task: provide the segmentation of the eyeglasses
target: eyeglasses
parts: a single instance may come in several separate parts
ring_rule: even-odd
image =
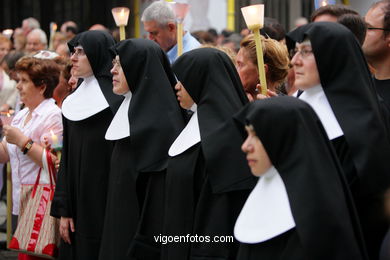
[[[118,66],[118,68],[121,68],[121,65],[119,59],[116,58],[112,60],[113,67]]]
[[[73,52],[70,53],[72,57],[74,55],[78,57],[86,55],[85,54],[85,53],[83,49],[81,48],[74,48]]]
[[[377,30],[390,31],[390,29],[383,28],[373,27],[367,27],[367,30]]]
[[[295,55],[295,54],[299,53],[302,59],[303,58],[307,58],[311,53],[312,55],[313,51],[308,49],[304,49],[298,50],[296,47],[295,49],[291,49],[289,52],[290,58],[292,59]]]

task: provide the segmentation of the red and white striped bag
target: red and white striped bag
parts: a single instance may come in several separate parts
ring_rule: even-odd
[[[39,170],[35,184],[21,184],[20,206],[20,210],[17,228],[10,243],[9,248],[23,253],[43,257],[54,259],[58,253],[58,246],[60,241],[59,228],[59,220],[50,216],[50,210],[55,188],[55,175],[56,171],[49,151],[44,149],[42,161],[44,167]]]

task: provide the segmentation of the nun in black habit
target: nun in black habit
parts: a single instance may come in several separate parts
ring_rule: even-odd
[[[83,80],[76,89],[76,90],[65,99],[62,106],[64,132],[63,136],[63,149],[56,189],[51,209],[51,215],[60,219],[60,232],[62,239],[59,252],[59,259],[97,259],[99,253],[106,203],[108,175],[110,171],[110,160],[113,147],[112,143],[104,138],[107,129],[123,98],[112,93],[112,78],[110,71],[112,62],[109,48],[116,43],[110,34],[100,31],[87,31],[77,35],[67,44],[72,54],[71,59],[75,75]]]
[[[238,135],[231,135],[230,129],[234,129],[232,115],[241,109],[248,101],[235,68],[228,56],[219,50],[210,48],[201,48],[183,54],[173,65],[173,70],[179,82],[176,86],[178,99],[182,108],[194,110],[194,114],[185,128],[172,145],[169,151],[170,159],[166,181],[166,204],[164,228],[164,235],[177,235],[185,236],[189,240],[183,240],[178,243],[169,243],[162,246],[162,259],[172,260],[195,259],[235,259],[238,244],[232,241],[223,243],[213,242],[214,236],[232,236],[234,223],[245,200],[255,183],[239,147],[242,142],[241,138],[235,139]],[[206,243],[202,239],[196,240],[195,236],[210,236],[211,242]],[[215,160],[217,153],[220,160]],[[226,124],[223,130],[219,128]]]
[[[174,139],[180,132],[184,126],[184,120],[178,103],[175,98],[174,87],[176,81],[170,68],[170,64],[163,50],[153,41],[142,39],[129,39],[116,44],[113,49],[114,66],[112,70],[113,76],[114,93],[123,94],[125,98],[106,133],[106,140],[116,140],[112,156],[105,222],[99,259],[103,260],[112,259],[118,260],[131,258],[127,254],[134,235],[146,235],[142,228],[137,232],[138,223],[143,205],[143,198],[148,195],[147,203],[152,203],[151,198],[154,194],[161,199],[162,206],[164,197],[161,190],[164,186],[162,181],[166,171],[168,160],[168,150]],[[144,208],[144,213],[149,215],[143,217],[151,220],[150,226],[162,222],[163,213],[157,207],[153,213]],[[145,194],[144,179],[148,182],[148,190],[149,194]],[[144,252],[136,252],[134,256],[148,255]],[[157,189],[153,189],[152,185],[163,184]],[[151,183],[153,178],[157,178],[157,182]],[[156,235],[160,234],[161,230]]]
[[[310,104],[320,119],[335,149],[352,193],[360,220],[368,253],[371,259],[378,259],[380,245],[387,230],[387,223],[384,211],[384,192],[390,185],[390,168],[388,162],[390,154],[389,138],[387,134],[380,108],[368,67],[360,46],[350,31],[339,23],[319,22],[303,26],[288,34],[287,41],[290,49],[296,48],[297,52],[292,60],[295,72],[295,86],[305,91],[298,97]],[[314,81],[313,75],[317,75]]]
[[[298,260],[342,260],[351,259],[358,260],[367,259],[360,228],[353,201],[337,158],[319,119],[309,105],[293,97],[278,97],[253,102],[242,111],[246,118],[248,137],[242,145],[242,149],[245,153],[253,174],[261,177],[248,198],[236,222],[234,230],[235,238],[241,242],[237,260],[256,260],[261,259]],[[245,127],[238,123],[238,127]]]

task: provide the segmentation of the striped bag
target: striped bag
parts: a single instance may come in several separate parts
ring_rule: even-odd
[[[50,216],[50,209],[55,187],[55,169],[49,151],[44,149],[42,161],[44,167],[39,170],[35,184],[21,184],[20,207],[20,211],[17,228],[8,248],[23,253],[48,258],[53,259],[58,255],[58,246],[60,241],[59,228],[59,220]]]

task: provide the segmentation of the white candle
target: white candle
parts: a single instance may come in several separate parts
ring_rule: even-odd
[[[52,130],[50,130],[52,142],[52,145],[57,145],[58,143],[58,138],[54,133]]]

